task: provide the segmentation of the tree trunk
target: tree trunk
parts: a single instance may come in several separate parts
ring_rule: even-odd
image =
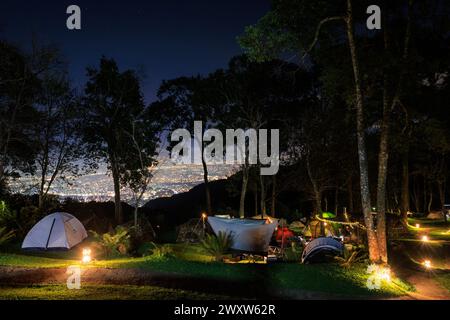
[[[136,228],[138,224],[138,208],[139,210],[137,203],[134,209],[134,227]]]
[[[271,213],[272,217],[275,217],[276,203],[276,175],[273,175],[272,178],[272,187],[271,204]]]
[[[202,152],[202,159],[203,173],[205,188],[206,204],[207,210],[207,214],[212,214],[212,208],[210,192],[209,186],[208,175],[208,170],[206,162],[203,155],[203,150]]]
[[[254,215],[257,216],[259,212],[258,211],[258,185],[256,181],[255,180],[254,185]]]
[[[243,177],[242,179],[242,183],[240,199],[239,214],[240,218],[244,218],[245,216],[245,200],[247,188],[248,180],[248,175],[249,175],[247,166],[245,165],[243,168],[242,173]]]
[[[409,165],[408,152],[405,152],[402,157],[402,176],[401,197],[401,211],[402,219],[405,223],[407,220],[407,214],[410,209],[409,205],[410,201],[409,194]]]
[[[356,109],[356,118],[358,155],[360,171],[360,178],[361,200],[365,223],[367,230],[369,253],[370,260],[375,262],[379,261],[380,256],[378,246],[378,241],[374,227],[374,223],[371,211],[371,204],[369,184],[368,169],[365,138],[364,127],[364,112],[362,88],[360,74],[359,62],[357,57],[353,26],[353,15],[352,2],[351,0],[347,0],[347,7],[346,28],[348,39],[354,76],[356,101],[355,105]]]
[[[123,223],[123,215],[121,203],[120,185],[120,181],[119,172],[117,168],[117,165],[114,161],[111,165],[112,169],[113,180],[114,186],[114,194],[115,214],[115,219],[118,225]]]
[[[339,206],[338,200],[339,192],[339,188],[336,188],[335,190],[334,205],[335,209],[334,207],[334,211],[337,217],[338,214],[338,204]]]
[[[385,83],[383,102],[383,118],[381,128],[380,145],[378,159],[378,170],[377,193],[377,229],[378,247],[381,261],[387,264],[387,254],[386,231],[386,186],[388,162],[388,156],[389,158],[388,149],[389,128],[390,114],[390,104],[387,95],[386,80]]]
[[[354,212],[353,195],[353,179],[351,176],[347,185],[348,201],[348,206],[349,212],[350,214]]]
[[[260,191],[261,193],[260,198],[261,216],[263,219],[265,214],[266,216],[266,194],[264,180],[263,174],[259,176],[260,180]]]
[[[430,213],[431,211],[433,199],[433,191],[431,186],[430,184],[428,188],[429,194],[429,198],[427,208],[427,213]]]
[[[439,196],[440,204],[440,209],[442,212],[445,224],[446,222],[447,224],[447,219],[445,210],[444,206],[445,204],[445,182],[444,182],[440,180],[437,183]]]

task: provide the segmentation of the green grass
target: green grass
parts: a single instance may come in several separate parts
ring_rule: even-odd
[[[12,253],[0,253],[0,266],[13,266],[33,268],[55,268],[66,267],[72,264],[80,263],[78,261],[72,260],[59,259],[42,257],[25,255],[21,255]]]
[[[204,294],[185,290],[171,289],[149,286],[109,285],[84,285],[78,290],[69,290],[65,285],[33,285],[31,286],[0,286],[0,300],[37,300],[41,299],[50,300],[140,300],[165,300],[192,299],[196,300],[213,299],[226,299],[227,297],[218,295]]]
[[[437,274],[435,275],[435,279],[445,288],[450,291],[450,273],[446,273],[444,274]]]
[[[423,218],[408,218],[408,230],[410,234],[418,238],[423,235],[427,235],[432,240],[446,240],[446,241],[450,240],[450,224],[445,222],[444,220],[434,220]],[[418,229],[415,224],[419,224],[420,226]]]
[[[234,281],[238,282],[242,281],[259,283],[268,288],[289,289],[296,289],[308,291],[366,297],[377,296],[396,296],[405,294],[409,290],[413,290],[408,285],[398,280],[383,285],[381,290],[369,290],[366,286],[368,275],[364,266],[356,266],[350,269],[345,269],[335,264],[324,264],[304,265],[297,263],[284,263],[264,265],[244,264],[227,264],[211,262],[212,258],[204,252],[200,246],[196,245],[175,244],[171,245],[175,257],[158,259],[151,256],[138,258],[125,257],[116,259],[95,261],[86,267],[111,268],[127,268],[185,275],[189,277]],[[13,254],[0,254],[0,265],[29,267],[34,268],[66,267],[70,265],[79,263],[78,261],[44,257],[40,258],[35,256]]]
[[[396,278],[389,282],[381,282],[381,288],[378,290],[369,290],[366,285],[370,274],[366,274],[367,266],[362,264],[353,266],[352,268],[346,269],[334,264],[320,264],[310,265],[288,264],[275,265],[272,271],[274,275],[272,282],[274,286],[291,289],[298,289],[337,294],[348,296],[358,296],[362,297],[377,296],[399,296],[404,295],[409,291],[415,290],[412,286]]]

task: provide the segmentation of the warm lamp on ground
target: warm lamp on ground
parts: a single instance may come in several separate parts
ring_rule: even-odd
[[[415,226],[416,228],[420,228],[420,224],[415,224]]]
[[[428,242],[429,241],[429,237],[427,235],[423,235],[421,238],[421,241],[424,242]]]
[[[426,269],[431,269],[432,265],[430,260],[424,260],[422,264]]]
[[[82,258],[82,262],[86,264],[92,261],[91,254],[91,249],[87,248],[84,248],[82,252],[83,256]]]

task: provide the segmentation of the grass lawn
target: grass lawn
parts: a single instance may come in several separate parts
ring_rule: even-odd
[[[21,286],[0,286],[0,300],[37,300],[41,299],[50,300],[140,300],[167,300],[190,299],[199,300],[210,299],[226,299],[227,297],[218,295],[204,294],[191,291],[170,289],[158,287],[150,286],[108,285],[91,285],[85,284],[78,290],[68,290],[65,285],[43,285]]]
[[[220,279],[220,280],[257,282],[267,289],[293,289],[358,297],[396,296],[403,295],[412,288],[399,280],[395,280],[390,283],[382,283],[381,290],[370,290],[365,286],[369,276],[366,272],[366,266],[360,265],[347,270],[335,264],[326,264],[304,265],[297,263],[278,263],[266,265],[244,264],[227,264],[211,262],[211,257],[203,252],[202,248],[197,245],[176,244],[172,246],[175,257],[171,258],[156,259],[152,257],[132,258],[125,258],[95,261],[87,267],[114,268],[132,268],[178,274],[205,279]],[[42,257],[8,253],[9,254],[0,254],[0,265],[46,268],[66,267],[79,261],[56,258]],[[44,293],[53,288],[58,291],[59,286],[38,286],[27,288],[12,288],[7,290],[9,295],[15,293],[23,293],[27,297]],[[86,288],[86,297],[90,297],[105,291],[105,296],[109,297],[112,293],[107,290],[108,286],[94,286]],[[123,289],[123,295],[132,297],[138,289],[133,287]],[[155,291],[156,297],[163,297],[167,289],[161,289],[159,293],[155,288],[149,287],[149,292]],[[82,293],[67,293],[76,297]]]
[[[450,225],[443,220],[434,220],[423,218],[408,218],[408,231],[413,235],[418,238],[423,235],[427,235],[431,240],[450,240]],[[418,223],[420,226],[418,229],[416,226]]]
[[[450,291],[450,273],[445,273],[447,274],[436,274],[435,277],[438,282],[445,288]]]

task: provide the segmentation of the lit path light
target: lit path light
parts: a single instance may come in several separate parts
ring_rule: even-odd
[[[426,235],[424,235],[421,237],[421,241],[424,242],[429,242],[429,237]]]
[[[367,269],[367,273],[371,275],[367,279],[367,284],[368,289],[373,290],[375,289],[378,290],[380,289],[383,283],[388,283],[390,284],[392,279],[391,274],[391,269],[387,266],[380,265],[374,264],[370,264]]]
[[[416,229],[417,228],[420,228],[420,224],[416,223],[418,224],[415,224]]]
[[[432,268],[432,265],[430,260],[424,260],[422,263],[422,264],[425,268],[429,270],[430,269]]]
[[[91,249],[87,248],[84,248],[82,252],[83,257],[82,258],[82,262],[85,264],[87,264],[91,262],[92,261],[91,254]]]

